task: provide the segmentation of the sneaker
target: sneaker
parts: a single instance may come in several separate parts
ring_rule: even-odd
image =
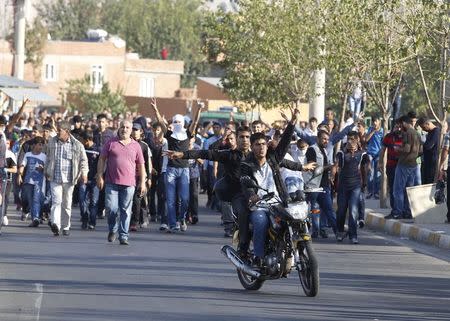
[[[63,230],[62,234],[65,236],[69,236],[70,235],[70,231],[68,230]]]
[[[328,238],[328,234],[327,234],[326,230],[322,229],[321,228],[320,233],[321,238]]]
[[[5,216],[7,215],[3,216],[2,223],[3,226],[7,226],[9,225],[9,221],[7,216]]]
[[[370,192],[366,197],[366,199],[371,199],[373,196],[372,192],[371,194]]]
[[[183,233],[184,232],[188,229],[187,228],[186,220],[182,220],[180,225],[180,229]]]
[[[395,219],[399,219],[400,217],[399,215],[395,215],[392,213],[384,217],[385,220]]]
[[[168,225],[163,223],[163,224],[160,225],[159,231],[167,231],[169,229]]]
[[[116,234],[115,233],[111,231],[111,232],[108,233],[108,242],[114,242],[116,238]]]
[[[60,232],[59,228],[58,227],[54,222],[52,225],[51,223],[51,231],[53,232],[54,236],[59,236]]]
[[[341,242],[343,241],[345,237],[345,233],[343,232],[337,232],[336,237],[337,242]]]
[[[38,227],[40,223],[39,219],[35,218],[29,225],[29,227]]]
[[[85,230],[86,230],[88,226],[87,222],[83,222],[81,226],[82,229]]]
[[[95,225],[88,225],[88,229],[91,230],[95,230]]]
[[[191,223],[192,224],[194,225],[198,223],[198,216],[192,216]]]
[[[177,221],[176,224],[175,228],[179,230],[180,230],[181,226],[180,222]]]
[[[28,219],[29,215],[29,213],[22,213],[21,217],[21,221],[26,221]]]
[[[129,243],[127,239],[121,239],[119,240],[120,244],[121,245],[129,245]]]
[[[349,241],[353,244],[359,244],[359,242],[357,238],[355,237],[353,238]]]
[[[148,227],[148,223],[147,222],[143,222],[145,223],[140,224],[140,228],[147,228]]]
[[[405,219],[413,219],[412,215],[410,214],[403,214],[402,218]]]
[[[137,231],[137,225],[133,224],[134,225],[130,225],[130,231],[135,232]]]
[[[363,220],[358,220],[358,227],[360,228],[364,228],[365,224],[365,221]]]

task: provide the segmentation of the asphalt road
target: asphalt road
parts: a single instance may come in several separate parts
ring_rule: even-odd
[[[46,224],[33,229],[19,221],[15,211],[11,211],[10,226],[4,228],[0,240],[0,321],[45,320],[67,321],[72,320],[94,321],[101,320],[262,320],[266,321],[297,320],[394,320],[398,321],[429,320],[450,320],[450,253],[422,246],[416,248],[414,244],[367,231],[361,232],[359,245],[338,244],[330,238],[313,243],[319,257],[321,283],[319,296],[314,298],[305,297],[294,272],[288,279],[266,282],[260,291],[254,292],[243,291],[232,266],[218,250],[230,240],[223,238],[218,213],[209,213],[202,207],[199,225],[188,227],[188,232],[177,234],[161,234],[155,225],[130,235],[130,246],[107,243],[106,220],[101,220],[96,231],[83,231],[79,229],[78,211],[74,208],[73,229],[69,237],[54,237]]]

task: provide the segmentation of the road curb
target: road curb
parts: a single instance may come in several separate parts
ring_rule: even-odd
[[[445,249],[450,249],[450,235],[444,234],[421,227],[413,224],[395,220],[385,220],[383,214],[372,212],[366,213],[366,223],[368,227],[375,230],[382,231],[390,235],[403,237],[422,243]]]

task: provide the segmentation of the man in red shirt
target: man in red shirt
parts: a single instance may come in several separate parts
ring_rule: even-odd
[[[391,132],[388,133],[383,139],[382,143],[382,147],[380,151],[380,163],[379,170],[383,173],[384,169],[382,165],[384,162],[385,152],[387,149],[386,175],[388,180],[390,203],[391,208],[393,208],[394,204],[393,186],[394,186],[395,171],[397,164],[399,155],[394,146],[402,147],[402,137],[401,124],[396,120],[395,124]]]

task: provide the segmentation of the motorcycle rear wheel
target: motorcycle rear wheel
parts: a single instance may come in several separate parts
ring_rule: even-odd
[[[318,294],[319,288],[319,274],[318,263],[314,249],[313,249],[311,241],[307,241],[305,242],[299,242],[298,246],[298,250],[300,261],[297,265],[297,269],[299,276],[300,282],[306,296],[310,297],[314,297]],[[302,268],[299,267],[301,263]]]
[[[241,284],[246,290],[256,291],[260,289],[262,286],[264,282],[264,280],[260,280],[253,277],[244,273],[243,271],[237,270],[238,277]]]

